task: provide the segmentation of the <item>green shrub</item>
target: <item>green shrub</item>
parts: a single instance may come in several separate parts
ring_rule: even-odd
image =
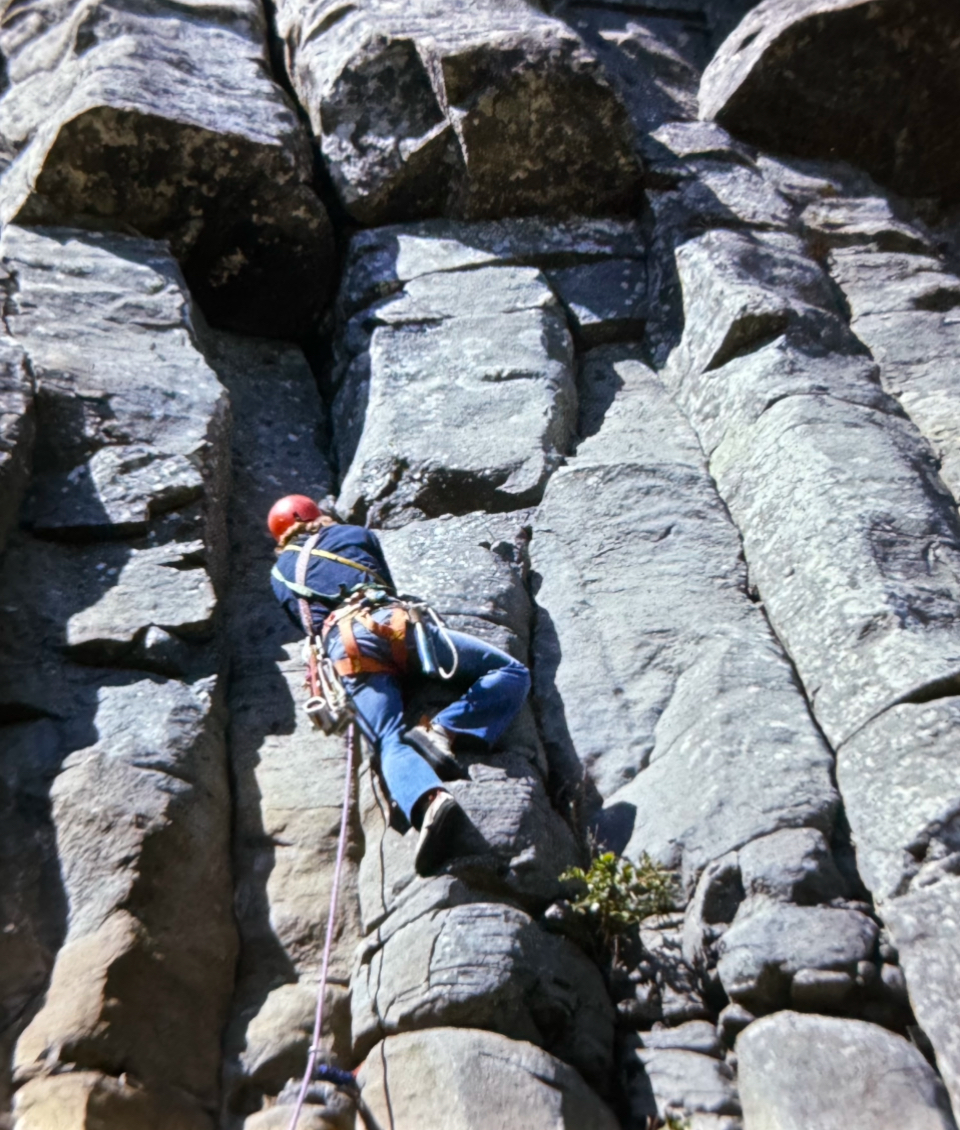
[[[575,912],[588,918],[600,932],[605,943],[616,947],[616,940],[647,918],[668,912],[674,908],[676,895],[676,878],[672,872],[654,862],[644,853],[638,866],[619,858],[611,851],[596,856],[588,870],[573,867],[562,874],[559,879],[578,883],[582,892],[570,903]]]

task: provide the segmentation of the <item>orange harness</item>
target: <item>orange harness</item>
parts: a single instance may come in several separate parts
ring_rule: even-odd
[[[347,605],[330,613],[324,622],[322,633],[324,641],[333,627],[338,627],[346,654],[345,658],[334,662],[334,668],[341,677],[375,673],[402,674],[406,671],[407,661],[406,637],[409,614],[402,606],[396,605],[391,609],[390,624],[382,624],[374,619],[370,609],[359,605]],[[352,623],[356,619],[371,633],[390,642],[393,662],[386,664],[362,654],[357,643]]]

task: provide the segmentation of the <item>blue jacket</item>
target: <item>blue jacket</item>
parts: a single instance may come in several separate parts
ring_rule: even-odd
[[[370,529],[352,525],[331,525],[322,530],[315,548],[355,561],[369,571],[363,571],[311,554],[304,585],[317,594],[309,599],[317,631],[328,613],[340,603],[345,592],[362,583],[377,584],[371,570],[392,588],[394,584],[378,538]],[[278,556],[271,582],[276,597],[295,624],[302,630],[298,594],[276,576],[277,571],[289,582],[295,583],[297,562],[300,550],[307,539],[306,534],[288,545]]]

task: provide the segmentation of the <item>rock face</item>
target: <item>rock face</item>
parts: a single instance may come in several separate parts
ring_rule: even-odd
[[[752,1024],[737,1041],[740,1090],[747,1130],[797,1130],[814,1125],[826,1128],[871,1128],[890,1120],[922,1130],[946,1130],[955,1126],[943,1086],[921,1054],[904,1040],[880,1028],[862,1022],[784,1012]]]
[[[230,796],[225,755],[223,696],[213,654],[215,588],[223,570],[227,408],[225,391],[204,359],[192,326],[189,295],[166,248],[143,240],[60,230],[31,232],[9,227],[1,244],[7,277],[7,324],[22,352],[35,388],[36,435],[30,495],[4,559],[4,592],[11,602],[3,633],[2,716],[14,724],[3,757],[4,802],[13,821],[3,836],[5,934],[4,1036],[12,1052],[19,1121],[31,1126],[103,1124],[96,1119],[204,1126],[218,1107],[221,1033],[232,991],[236,943],[229,889]]]
[[[406,1130],[425,1125],[441,1116],[450,1130],[465,1130],[500,1121],[523,1130],[553,1130],[589,1126],[601,1130],[613,1130],[618,1125],[611,1112],[587,1089],[576,1073],[559,1061],[527,1043],[484,1032],[461,1029],[433,1029],[425,1032],[387,1038],[371,1052],[359,1077],[368,1106],[384,1130]]]
[[[949,0],[819,0],[763,0],[723,43],[704,74],[700,91],[700,114],[758,145],[799,156],[849,160],[866,169],[881,182],[908,195],[941,195],[954,200],[960,187],[960,171],[936,106],[940,99],[956,97],[960,85],[950,45],[960,31],[960,17]],[[891,89],[917,90],[917,98],[902,100],[888,96]]]
[[[597,350],[587,354],[581,372],[581,430],[588,434],[567,466],[552,478],[533,530],[532,565],[540,575],[535,668],[543,729],[554,765],[581,766],[586,814],[595,817],[598,801],[606,801],[602,823],[635,860],[644,851],[671,867],[680,865],[690,888],[705,864],[779,827],[808,825],[830,830],[836,797],[829,779],[831,757],[812,725],[788,665],[759,610],[748,598],[738,538],[708,476],[697,440],[655,374],[633,352]],[[703,783],[694,793],[684,784],[693,777]],[[621,690],[610,703],[611,682]]]
[[[89,3],[76,9],[24,0],[0,20],[0,1028],[0,1130],[288,1130],[308,1057],[332,888],[340,882],[321,1033],[298,1130],[443,1128],[773,1130],[894,1126],[953,1130],[960,1101],[960,834],[956,755],[960,718],[959,176],[949,113],[960,78],[958,14],[942,0],[516,0],[253,4]],[[532,668],[533,695],[492,748],[460,741],[454,793],[465,815],[436,874],[416,874],[417,836],[384,790],[375,749],[361,748],[349,776],[343,740],[314,731],[305,712],[300,632],[271,598],[268,507],[295,491],[377,529],[399,589]],[[589,895],[567,873],[602,852],[659,875],[664,911],[619,929],[610,904],[636,887]],[[406,720],[411,726],[467,689],[459,678],[404,682]],[[343,868],[336,865],[343,796],[349,795]]]
[[[542,213],[605,213],[628,210],[634,199],[639,174],[626,113],[598,62],[575,32],[523,0],[448,6],[433,0],[364,0],[345,9],[332,0],[317,0],[308,6],[284,2],[277,5],[277,26],[293,85],[310,118],[341,200],[356,220],[373,225],[442,214],[467,218]]]
[[[256,3],[243,2],[219,8],[196,8],[188,19],[176,4],[92,4],[79,13],[67,6],[32,4],[4,23],[0,38],[8,83],[0,103],[4,171],[0,184],[0,218],[4,223],[77,225],[118,229],[168,239],[205,311],[219,324],[281,336],[300,333],[313,322],[329,291],[334,263],[332,233],[325,209],[312,190],[309,145],[292,105],[268,73],[264,13]]]
[[[349,516],[376,524],[481,507],[498,510],[535,503],[568,442],[576,406],[572,375],[572,345],[562,310],[542,275],[533,268],[491,267],[465,272],[444,272],[411,280],[397,296],[387,299],[366,314],[371,324],[365,352],[349,366],[334,410],[341,437],[340,466],[346,471],[338,505]],[[482,418],[484,433],[476,446],[460,442],[466,424]],[[490,384],[502,385],[497,416],[482,411]],[[348,438],[359,415],[363,429],[351,451]]]
[[[545,240],[541,221],[500,224],[435,224],[385,230],[354,240],[339,303],[344,319],[333,409],[334,440],[342,481],[339,505],[344,513],[378,526],[476,509],[509,510],[538,502],[547,479],[569,446],[576,423],[572,328],[578,336],[617,336],[637,324],[635,293],[625,315],[619,276],[638,277],[644,264],[641,237],[635,224],[570,224]],[[599,280],[599,296],[586,273],[603,269],[613,274]],[[497,385],[496,410],[490,411],[489,388]],[[462,442],[467,425],[476,430],[474,443]],[[584,285],[596,301],[584,303]]]

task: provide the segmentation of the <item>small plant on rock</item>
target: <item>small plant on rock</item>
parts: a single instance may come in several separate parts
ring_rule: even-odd
[[[633,927],[650,917],[668,912],[674,908],[676,895],[676,878],[672,872],[653,861],[644,853],[638,865],[617,857],[614,852],[606,852],[596,856],[588,869],[570,868],[559,877],[563,881],[575,882],[581,886],[581,893],[569,903],[574,912],[585,917],[596,927],[607,946],[611,947],[616,960],[620,940]]]

